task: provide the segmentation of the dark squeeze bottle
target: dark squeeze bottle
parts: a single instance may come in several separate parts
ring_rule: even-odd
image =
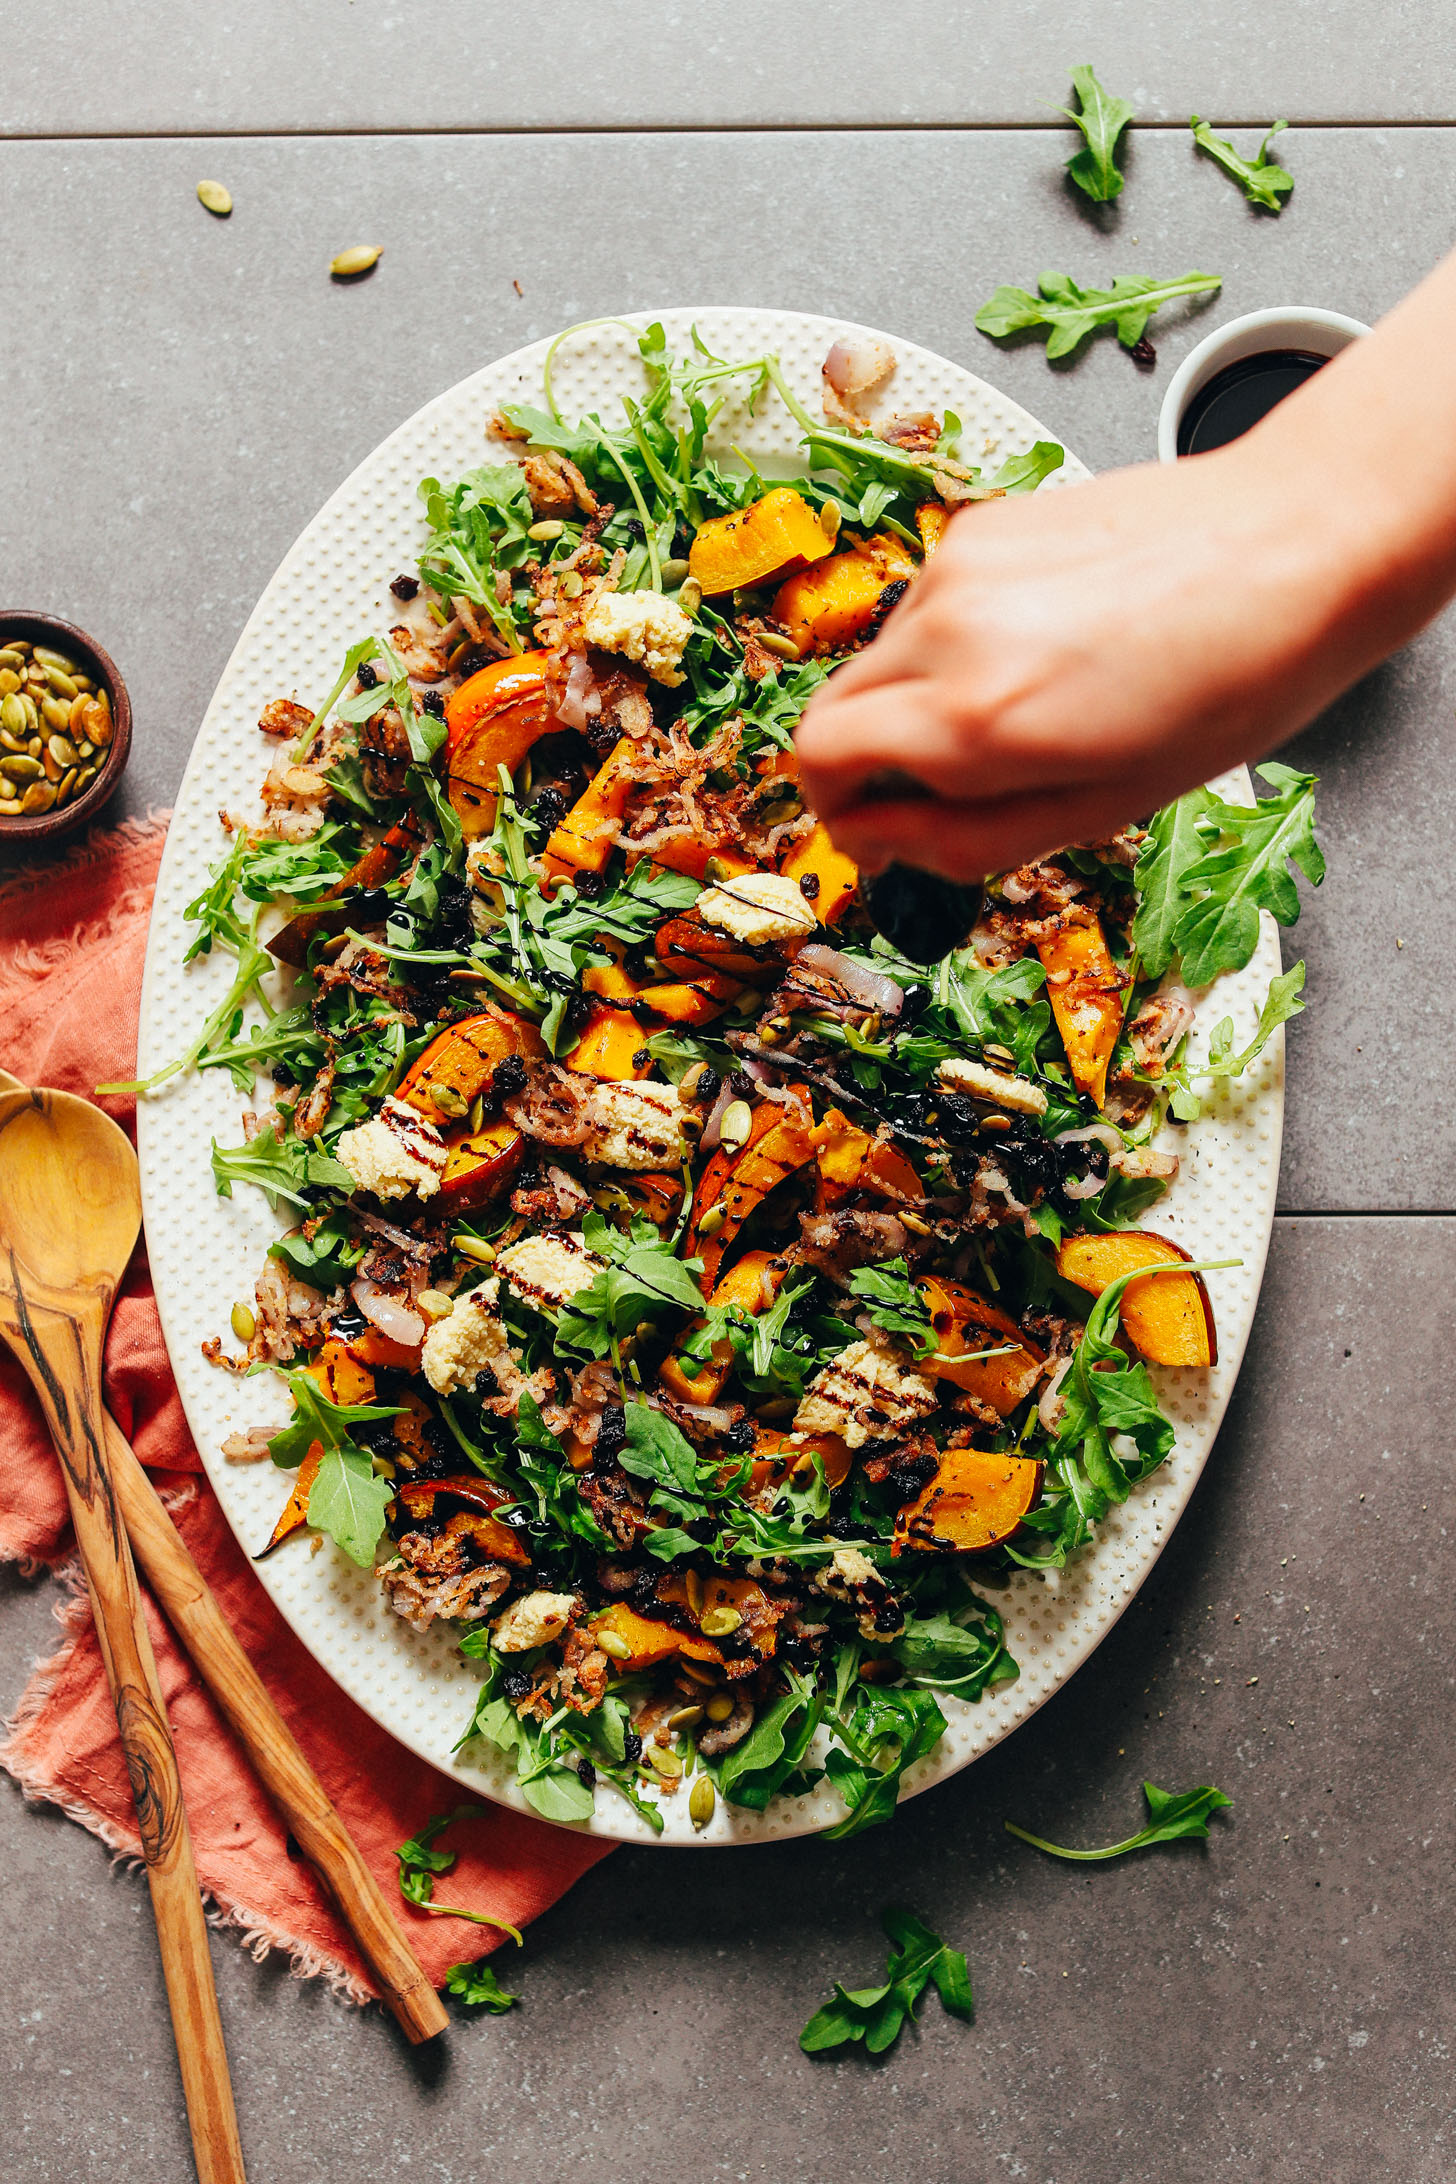
[[[964,885],[917,869],[894,864],[864,886],[864,899],[870,918],[884,938],[904,957],[919,964],[935,964],[964,943],[979,915],[984,892],[979,885]]]
[[[1246,357],[1218,372],[1190,402],[1179,424],[1176,451],[1181,458],[1224,446],[1246,433],[1326,363],[1328,358],[1297,350],[1269,350]]]

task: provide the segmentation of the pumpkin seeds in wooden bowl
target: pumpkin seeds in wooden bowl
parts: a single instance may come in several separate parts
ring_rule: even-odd
[[[107,800],[119,781],[130,750],[131,707],[124,683],[109,656],[86,633],[59,618],[22,610],[0,610],[0,846],[20,837],[30,841],[54,837],[87,820]]]

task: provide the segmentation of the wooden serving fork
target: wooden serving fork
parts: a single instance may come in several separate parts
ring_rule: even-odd
[[[245,2184],[242,2156],[209,1952],[205,1918],[171,1736],[107,1451],[101,1388],[101,1350],[116,1288],[131,1256],[141,1221],[136,1160],[122,1132],[99,1111],[70,1094],[19,1092],[0,1095],[0,1332],[25,1369],[43,1408],[58,1453],[133,1792],[200,2184]]]

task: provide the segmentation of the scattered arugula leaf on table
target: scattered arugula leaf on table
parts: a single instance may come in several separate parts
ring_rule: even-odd
[[[523,1936],[511,1923],[483,1913],[433,1902],[434,1881],[454,1869],[459,1854],[452,1850],[439,1851],[432,1847],[436,1839],[452,1824],[468,1818],[486,1815],[484,1806],[467,1803],[432,1817],[416,1834],[396,1849],[401,1895],[410,1903],[435,1915],[461,1918],[477,1924],[494,1927],[522,1946]],[[481,1966],[456,1966],[451,1971],[479,1971]],[[504,2006],[518,1998],[507,1997]]]
[[[521,1997],[502,1988],[490,1960],[485,1958],[476,1961],[458,1963],[447,1968],[446,1989],[466,2007],[480,2009],[493,2014],[503,2014],[521,2003]]]
[[[1143,1791],[1148,1810],[1148,1824],[1136,1834],[1121,1842],[1101,1848],[1077,1849],[1057,1846],[1006,1820],[1003,1824],[1009,1833],[1052,1856],[1080,1862],[1102,1861],[1153,1845],[1185,1839],[1208,1839],[1208,1819],[1215,1810],[1230,1807],[1233,1801],[1216,1787],[1202,1786],[1184,1793],[1167,1793],[1150,1781],[1144,1781]]]
[[[385,1513],[394,1496],[393,1483],[374,1474],[372,1455],[352,1438],[349,1429],[354,1425],[399,1415],[400,1405],[338,1405],[327,1396],[312,1372],[305,1370],[279,1370],[294,1396],[294,1419],[268,1441],[272,1460],[282,1468],[298,1468],[316,1444],[320,1450],[319,1466],[309,1493],[307,1522],[329,1535],[360,1567],[372,1568],[375,1546],[384,1529]]]
[[[1289,126],[1285,119],[1276,120],[1267,133],[1254,161],[1244,159],[1229,140],[1215,135],[1210,125],[1195,114],[1190,117],[1189,125],[1198,147],[1210,156],[1223,171],[1241,187],[1247,199],[1277,214],[1283,209],[1282,201],[1294,188],[1294,178],[1281,166],[1269,159],[1269,147],[1275,136]]]
[[[964,1954],[953,1950],[911,1912],[891,1906],[882,1914],[881,1925],[893,1946],[887,1962],[885,1982],[875,1987],[852,1991],[837,1982],[832,2000],[812,2016],[799,2038],[802,2051],[813,2054],[861,2041],[869,2053],[881,2053],[894,2044],[907,2020],[915,2021],[917,2006],[928,1984],[933,1983],[946,2011],[969,2022],[974,2017],[973,1991]]]
[[[1240,969],[1251,959],[1258,939],[1260,910],[1268,910],[1286,927],[1298,921],[1301,902],[1291,863],[1315,886],[1323,880],[1326,866],[1314,833],[1315,778],[1272,760],[1256,769],[1276,792],[1247,806],[1210,795],[1198,823],[1209,847],[1182,872],[1183,887],[1191,898],[1172,935],[1187,985],[1205,987],[1223,971]]]
[[[1105,91],[1089,63],[1072,67],[1070,77],[1080,109],[1056,108],[1081,131],[1086,143],[1065,163],[1071,180],[1093,201],[1106,202],[1116,198],[1124,187],[1124,176],[1116,164],[1117,141],[1135,113],[1130,103]]]
[[[999,286],[975,316],[978,330],[998,340],[1025,331],[1046,331],[1048,360],[1071,353],[1091,332],[1105,325],[1114,325],[1120,342],[1129,349],[1137,347],[1153,314],[1180,296],[1210,293],[1220,287],[1222,277],[1196,272],[1168,281],[1126,276],[1116,278],[1109,289],[1081,288],[1069,275],[1050,269],[1038,277],[1038,295],[1010,285]]]

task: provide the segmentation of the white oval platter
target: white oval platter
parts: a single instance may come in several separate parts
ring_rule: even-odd
[[[428,473],[447,480],[491,456],[486,424],[502,400],[541,401],[545,341],[489,365],[418,411],[354,470],[290,550],[243,631],[204,719],[178,797],[157,887],[142,998],[139,1075],[146,1077],[187,1047],[228,984],[228,960],[181,961],[190,931],[181,915],[224,848],[218,809],[253,814],[268,754],[255,725],[264,703],[281,695],[319,702],[350,643],[398,618],[386,586],[414,563],[421,531],[416,485]],[[1241,1266],[1209,1277],[1219,1332],[1220,1361],[1212,1371],[1158,1374],[1178,1442],[1170,1460],[1105,1522],[1090,1553],[1059,1576],[1019,1573],[994,1593],[1021,1676],[974,1704],[946,1698],[949,1727],[937,1751],[906,1779],[911,1795],[956,1772],[995,1745],[1061,1687],[1109,1631],[1146,1578],[1193,1491],[1228,1403],[1252,1324],[1273,1216],[1282,1130],[1283,1034],[1277,1033],[1257,1066],[1176,1137],[1183,1171],[1153,1223],[1200,1258],[1239,1258]],[[284,1392],[266,1379],[238,1380],[204,1362],[201,1341],[225,1330],[279,1227],[253,1189],[217,1198],[209,1164],[210,1141],[238,1142],[241,1099],[224,1071],[176,1079],[140,1102],[139,1139],[147,1239],[159,1308],[186,1415],[214,1490],[243,1549],[252,1554],[268,1535],[287,1486],[272,1464],[233,1465],[219,1454],[225,1437],[245,1427],[283,1423]],[[300,1537],[258,1568],[258,1577],[293,1630],[349,1696],[398,1740],[478,1794],[528,1810],[509,1770],[491,1754],[464,1758],[454,1750],[472,1709],[474,1673],[444,1632],[416,1634],[392,1614],[377,1583],[328,1544],[316,1555]],[[993,466],[1052,433],[985,382],[936,354],[883,334],[898,358],[887,407],[953,409],[963,421],[966,457]],[[777,354],[799,398],[818,413],[822,359],[847,322],[777,311],[722,307],[629,314],[637,327],[661,318],[675,351],[687,347],[693,325],[719,355]],[[588,1833],[666,1845],[749,1843],[817,1832],[843,1815],[838,1797],[823,1788],[756,1814],[723,1806],[701,1836],[690,1827],[683,1793],[664,1802],[661,1837],[604,1786]],[[606,321],[564,343],[552,369],[558,402],[568,419],[595,407],[608,419],[645,383],[630,331]],[[735,400],[714,424],[715,448],[742,447],[768,473],[796,468],[796,427],[772,395],[753,416]],[[1201,1008],[1196,1044],[1228,1013],[1244,1041],[1279,962],[1278,934],[1267,917],[1255,957],[1243,972],[1221,980]],[[1042,490],[1063,490],[1090,475],[1072,455]],[[1243,772],[1219,784],[1227,796],[1251,797]]]

